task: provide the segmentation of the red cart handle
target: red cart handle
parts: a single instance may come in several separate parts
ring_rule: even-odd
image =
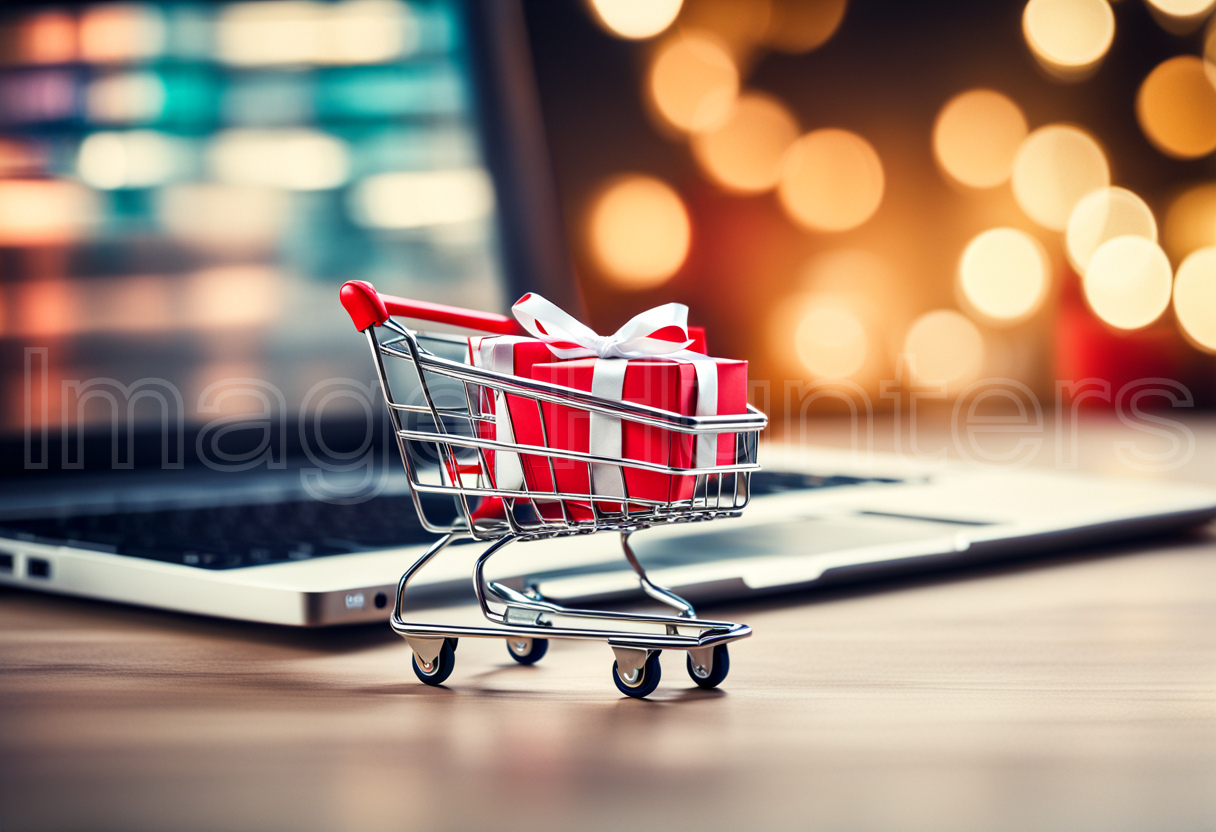
[[[357,330],[361,332],[372,326],[381,326],[391,315],[458,326],[463,328],[497,334],[523,334],[522,328],[514,318],[499,314],[466,309],[447,305],[380,294],[367,281],[348,281],[340,289],[340,298]]]

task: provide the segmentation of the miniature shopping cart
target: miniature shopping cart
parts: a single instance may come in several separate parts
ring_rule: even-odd
[[[438,355],[424,347],[419,334],[394,320],[392,315],[503,335],[522,331],[512,318],[377,294],[370,284],[353,280],[342,287],[342,302],[370,346],[421,524],[441,537],[401,576],[390,626],[411,645],[415,674],[427,685],[441,685],[452,672],[459,637],[504,638],[511,658],[528,665],[541,659],[553,638],[605,640],[616,656],[612,677],[622,694],[642,698],[654,691],[660,680],[659,654],[663,650],[686,650],[688,671],[696,685],[711,689],[721,683],[729,671],[728,643],[751,635],[746,625],[698,618],[689,602],[651,581],[630,546],[629,535],[654,526],[738,516],[749,500],[750,474],[756,470],[758,435],[767,418],[752,406],[739,415],[689,416],[490,370]],[[648,597],[676,609],[676,615],[650,615],[567,608],[543,597],[536,583],[525,580],[521,590],[484,578],[489,559],[510,543],[606,531],[619,532],[625,557]],[[695,467],[622,459],[548,447],[546,413],[554,404],[691,437],[731,435],[735,450],[732,464]],[[616,496],[558,491],[556,475],[550,490],[494,480],[493,453],[527,455],[546,464],[601,466],[642,469],[675,476],[695,477],[695,487],[681,499],[653,500],[627,494]],[[403,600],[409,582],[453,541],[470,538],[490,544],[476,560],[472,577],[478,603],[490,626],[452,626],[406,621]],[[512,413],[522,403],[537,410],[544,444],[509,442],[488,428],[496,423],[486,404],[496,396],[513,398]],[[455,500],[456,520],[437,520],[434,506],[422,495],[445,495]],[[387,365],[404,362],[405,379],[394,392]],[[429,332],[422,340],[439,350],[431,338],[467,346],[467,339]]]

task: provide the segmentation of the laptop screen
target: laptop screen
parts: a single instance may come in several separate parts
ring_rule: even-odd
[[[346,279],[368,280],[387,293],[499,311],[507,302],[497,228],[495,185],[485,162],[468,35],[459,4],[450,0],[269,1],[265,2],[57,5],[21,4],[0,10],[0,373],[5,393],[0,434],[10,440],[90,426],[108,432],[116,418],[151,427],[163,420],[166,402],[183,408],[187,426],[272,409],[305,414],[325,404],[327,417],[362,408],[351,396],[324,396],[325,384],[348,377],[367,384],[374,377],[366,346],[337,302],[338,288]]]

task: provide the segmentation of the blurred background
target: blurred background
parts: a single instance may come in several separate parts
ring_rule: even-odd
[[[946,380],[951,396],[979,377],[1007,377],[1023,382],[1049,403],[1056,379],[1103,378],[1115,387],[1142,377],[1176,378],[1191,389],[1199,405],[1216,405],[1216,251],[1216,90],[1208,0],[1061,0],[889,3],[872,0],[591,0],[584,4],[535,1],[526,4],[550,141],[580,281],[594,325],[607,331],[638,309],[672,298],[689,304],[694,320],[709,326],[713,351],[753,361],[752,378],[772,380],[774,410],[786,380],[829,383],[855,398],[862,390],[881,410],[880,379]],[[898,354],[913,355],[915,375],[895,375]],[[842,403],[825,397],[812,410]]]
[[[749,359],[779,417],[785,384],[820,383],[883,408],[882,379],[946,381],[951,396],[981,377],[1013,378],[1049,402],[1057,380],[1171,378],[1188,386],[1200,406],[1216,406],[1216,40],[1208,23],[1213,0],[939,0],[895,4],[869,0],[524,0],[524,11],[568,243],[589,323],[606,333],[646,307],[672,300],[686,302],[718,355]],[[347,278],[369,279],[385,292],[502,311],[512,301],[501,273],[500,204],[478,135],[469,48],[454,23],[456,0],[283,1],[266,3],[7,4],[0,14],[0,384],[6,403],[28,399],[26,347],[45,348],[47,419],[59,419],[63,380],[163,378],[178,386],[190,408],[227,378],[267,379],[297,408],[319,378],[366,375],[364,348],[336,303],[336,288]],[[4,407],[4,433],[21,432],[27,408]],[[209,415],[251,408],[248,399],[217,397]],[[842,399],[822,398],[811,412],[840,410]]]
[[[493,186],[481,143],[469,43],[453,0],[345,0],[339,2],[8,4],[0,11],[0,341],[7,435],[19,434],[25,421],[104,427],[115,414],[106,394],[69,396],[64,383],[99,378],[129,385],[148,378],[168,381],[182,395],[187,424],[269,410],[297,413],[315,384],[333,378],[371,379],[365,348],[338,302],[338,288],[346,279],[368,279],[387,292],[497,310],[506,307]],[[131,404],[136,422],[156,424],[163,412],[152,398]],[[348,398],[331,403],[327,415],[360,407]],[[263,390],[250,395],[250,379],[274,385]]]

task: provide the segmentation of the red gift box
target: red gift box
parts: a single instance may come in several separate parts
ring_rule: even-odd
[[[469,338],[469,360],[472,365],[525,378],[537,378],[533,371],[537,365],[563,363],[546,343],[538,339],[515,336],[486,336]],[[515,428],[514,436],[504,436],[500,441],[544,445],[535,402],[507,394],[509,409]],[[510,463],[501,466],[496,460],[496,452],[488,449],[485,453],[491,487],[518,490],[523,486],[517,466]],[[702,354],[706,352],[704,328],[688,327],[687,332],[691,342],[687,350]],[[479,404],[480,413],[485,416],[495,416],[497,411],[495,397],[490,389],[482,388]],[[477,434],[484,439],[496,440],[498,433],[506,433],[501,422],[480,421]],[[743,395],[746,395],[746,371],[744,367]],[[576,386],[556,379],[554,383]],[[522,433],[536,442],[520,438]],[[547,490],[552,491],[551,477]],[[503,482],[499,486],[500,472]]]
[[[523,455],[523,470],[529,490],[541,493],[607,494],[663,502],[691,499],[695,486],[696,475],[675,475],[625,466],[598,466],[605,473],[593,476],[588,463],[534,455]],[[696,369],[691,362],[658,358],[630,359],[625,368],[621,400],[690,416],[697,414],[699,393]],[[621,458],[685,469],[735,463],[735,434],[717,435],[714,460],[697,459],[695,436],[619,419]],[[542,402],[547,436],[542,435],[534,402],[510,397],[511,412],[518,442],[583,453],[592,452],[592,415],[584,409]],[[716,414],[746,414],[747,361],[712,358],[717,380]],[[598,358],[533,364],[531,378],[591,393]],[[590,512],[571,506],[575,519],[589,519]],[[611,511],[620,510],[620,503],[604,502],[600,508]],[[623,472],[625,491],[620,490],[620,477]],[[604,489],[605,478],[614,488]]]
[[[469,358],[472,365],[497,372],[529,378],[534,364],[555,361],[554,355],[545,343],[537,339],[512,336],[489,336],[469,338]],[[486,449],[485,454],[491,488],[518,490],[523,486],[522,473],[516,463],[500,464],[496,459],[496,451]],[[482,387],[477,407],[483,416],[495,417],[497,412],[496,399],[493,389]],[[481,421],[477,423],[479,438],[493,440],[498,439],[498,433],[508,433],[500,422]],[[512,442],[519,441],[509,434],[503,436],[499,441]],[[531,402],[520,402],[520,407],[512,410],[512,414]]]

